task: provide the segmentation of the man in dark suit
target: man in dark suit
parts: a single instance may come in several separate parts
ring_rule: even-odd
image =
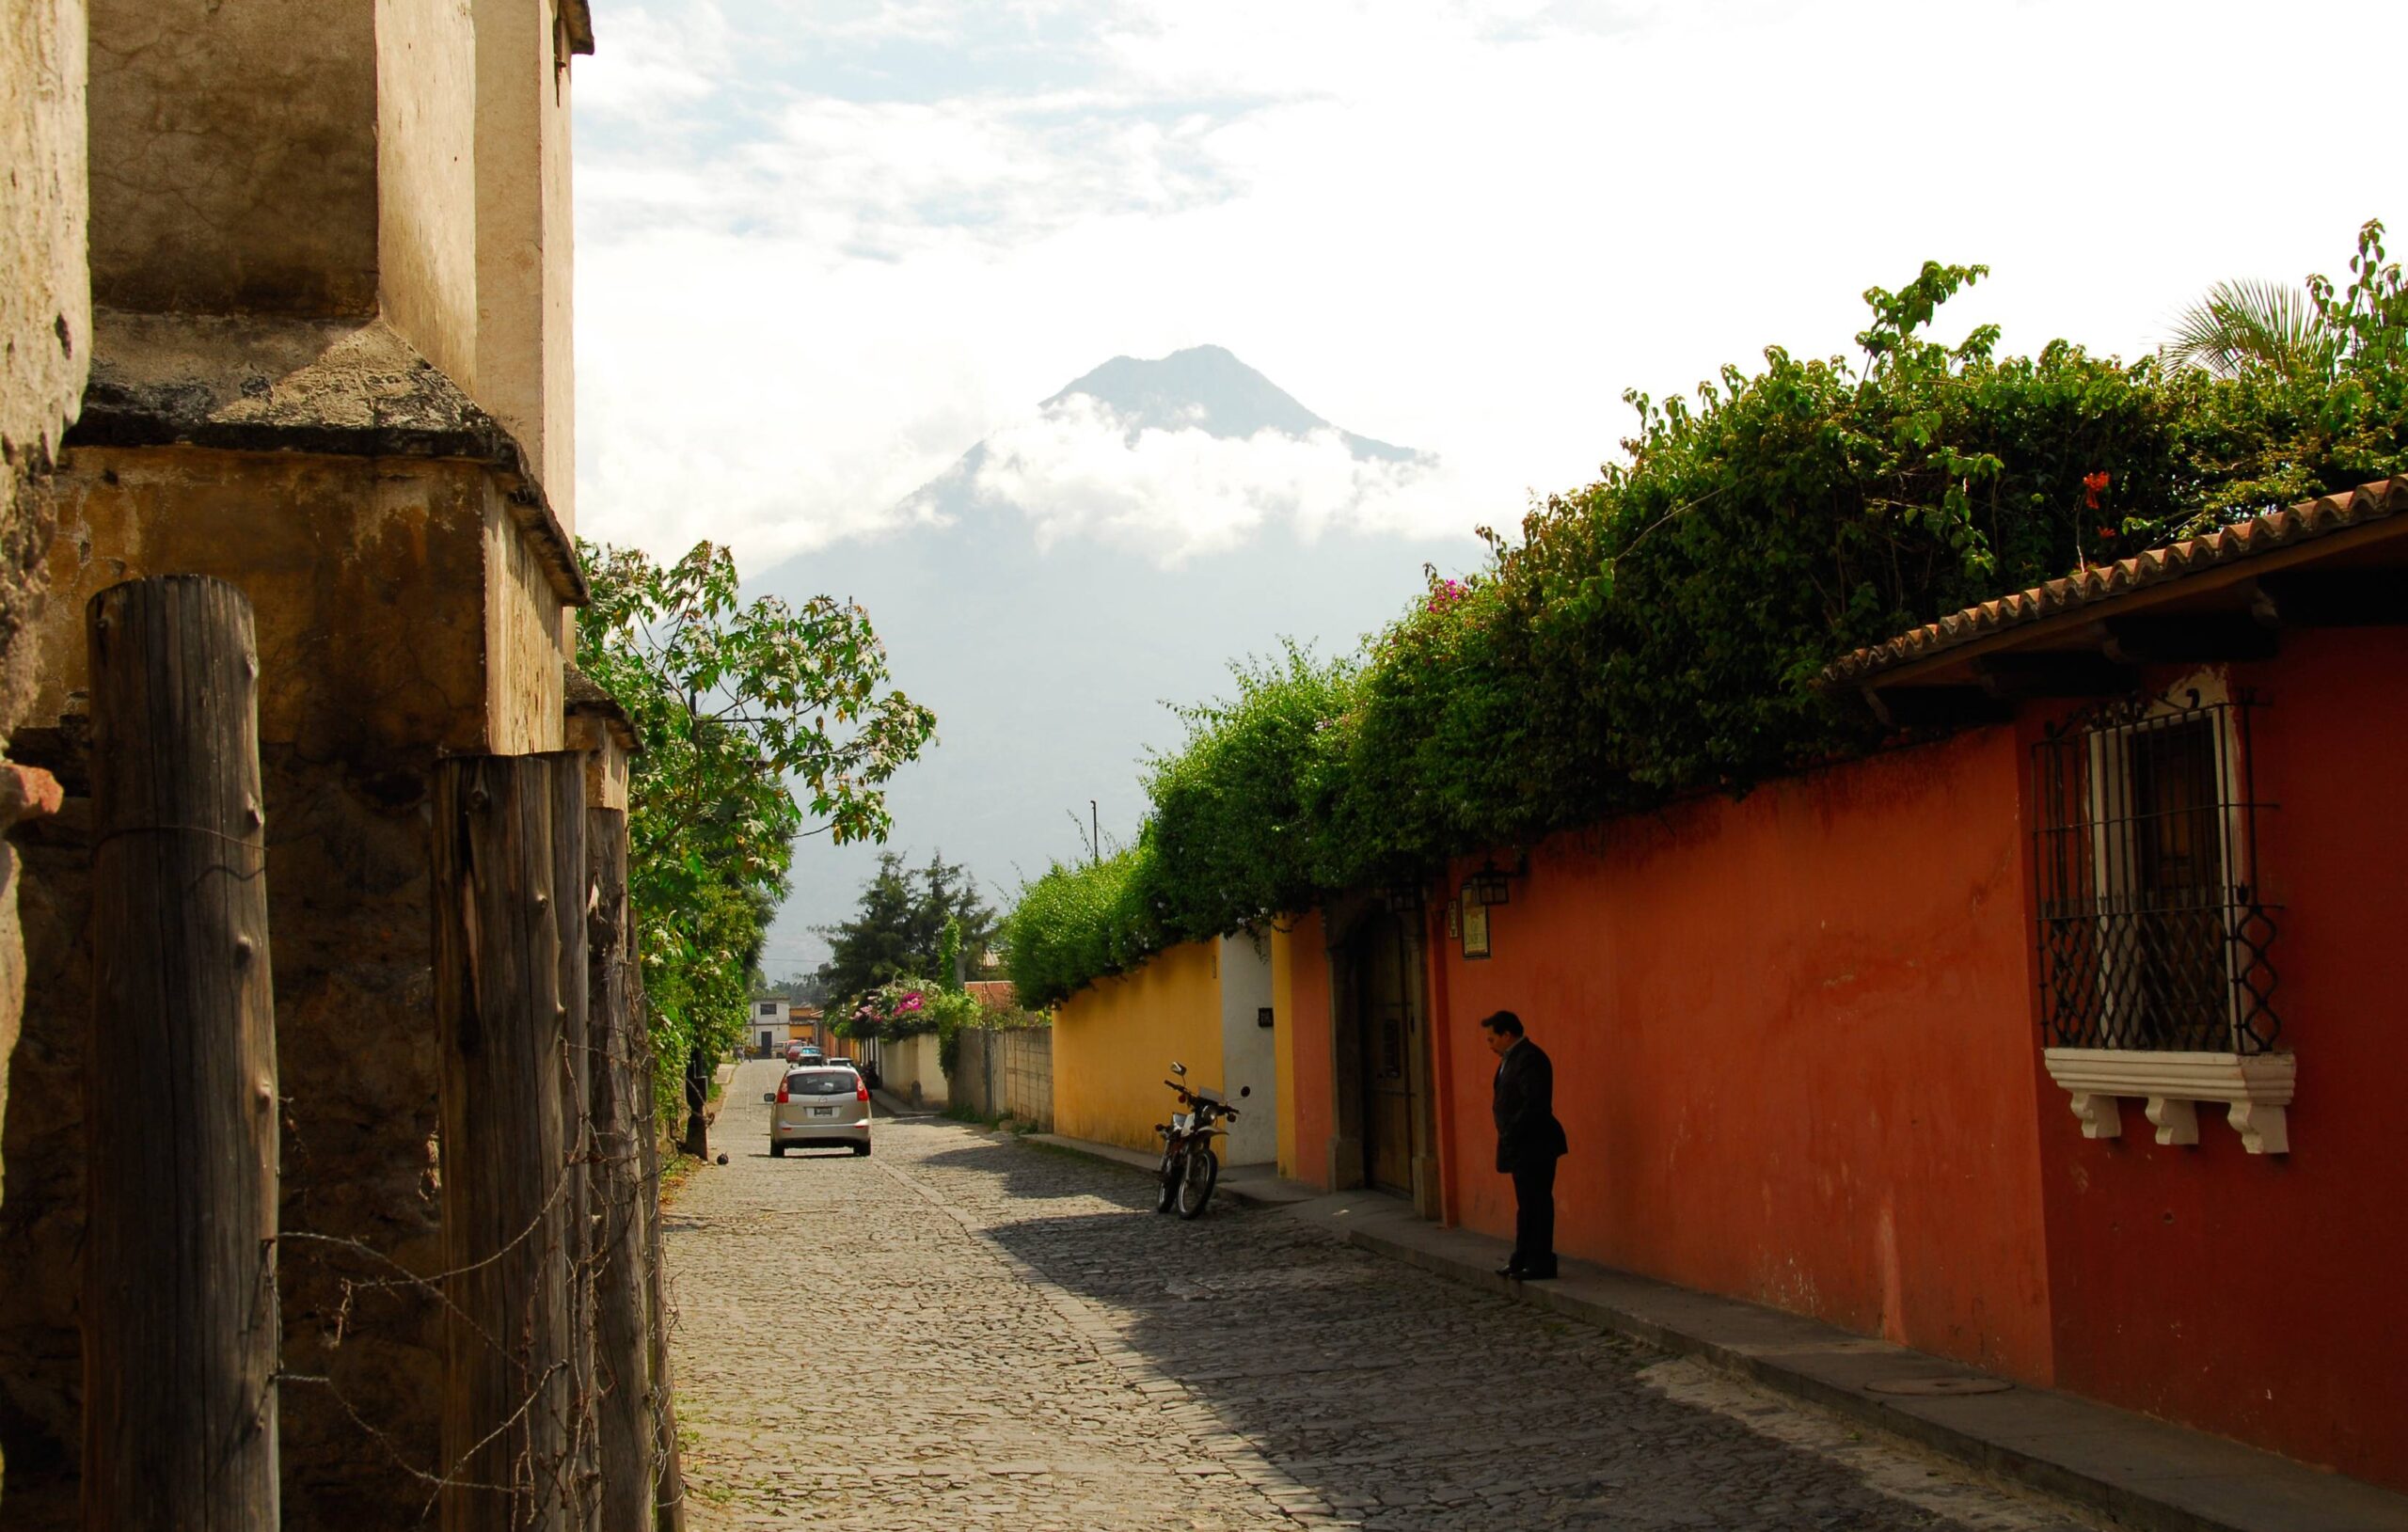
[[[1497,1136],[1497,1169],[1513,1177],[1516,1204],[1516,1238],[1513,1255],[1499,1274],[1513,1279],[1541,1280],[1556,1278],[1553,1189],[1558,1161],[1569,1150],[1564,1129],[1552,1112],[1552,1066],[1546,1054],[1525,1036],[1523,1023],[1513,1011],[1497,1011],[1481,1021],[1490,1050],[1500,1058],[1493,1087],[1493,1108]]]

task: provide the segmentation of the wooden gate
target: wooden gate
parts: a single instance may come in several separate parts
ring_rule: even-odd
[[[1410,1196],[1414,1191],[1415,1127],[1418,1114],[1415,1093],[1415,1053],[1422,1045],[1418,984],[1414,982],[1409,943],[1398,916],[1380,910],[1367,917],[1348,943],[1354,979],[1364,1109],[1364,1172],[1367,1184]]]

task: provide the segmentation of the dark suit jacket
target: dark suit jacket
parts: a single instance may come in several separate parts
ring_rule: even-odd
[[[1493,1107],[1497,1136],[1497,1169],[1505,1173],[1560,1157],[1569,1151],[1563,1128],[1552,1112],[1552,1066],[1547,1055],[1527,1037],[1515,1044],[1503,1057],[1495,1076]]]

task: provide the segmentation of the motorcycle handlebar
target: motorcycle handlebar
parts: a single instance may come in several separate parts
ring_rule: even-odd
[[[1177,1082],[1166,1080],[1163,1083],[1174,1090],[1182,1102],[1205,1103],[1209,1098],[1193,1094]],[[1212,1108],[1232,1120],[1240,1114],[1235,1107],[1220,1101],[1210,1101]]]

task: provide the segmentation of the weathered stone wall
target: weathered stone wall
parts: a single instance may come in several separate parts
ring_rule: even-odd
[[[0,0],[0,747],[30,698],[33,676],[24,632],[40,607],[40,558],[48,541],[47,479],[58,454],[61,432],[76,414],[87,368],[91,330],[86,260],[86,28],[83,0]],[[0,844],[0,1142],[5,1142],[27,980],[20,927],[21,850]],[[7,1429],[9,1383],[0,1383],[0,1477],[12,1470]],[[13,1511],[8,1484],[0,1480],[0,1503]]]

